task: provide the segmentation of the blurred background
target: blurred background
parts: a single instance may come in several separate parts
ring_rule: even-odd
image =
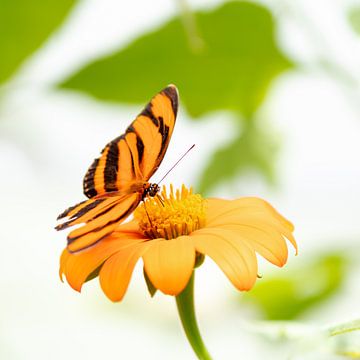
[[[176,128],[164,161],[152,181],[158,180],[193,142],[197,147],[167,176],[166,183],[192,185],[204,195],[231,198],[248,195],[264,197],[295,224],[299,250],[298,257],[290,248],[289,261],[284,269],[278,269],[260,260],[260,278],[251,293],[238,293],[210,259],[196,271],[196,305],[201,330],[209,350],[216,359],[335,359],[360,357],[360,335],[328,337],[326,328],[360,318],[359,250],[360,222],[360,2],[353,0],[266,0],[262,1],[170,0],[120,2],[115,0],[32,0],[0,0],[0,222],[1,245],[0,260],[0,359],[193,359],[194,355],[182,331],[173,298],[160,294],[151,299],[142,276],[142,263],[137,265],[124,302],[115,304],[106,299],[95,280],[85,284],[81,296],[58,279],[59,256],[65,245],[65,234],[54,232],[55,219],[63,209],[83,199],[82,179],[88,167],[106,143],[121,134],[150,98],[170,82],[179,88],[181,103]]]

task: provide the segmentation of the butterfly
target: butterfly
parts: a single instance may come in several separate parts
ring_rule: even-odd
[[[62,230],[72,226],[82,224],[81,226],[71,231],[67,238],[67,248],[69,252],[74,253],[92,247],[108,235],[136,209],[140,202],[148,196],[155,197],[160,187],[156,184],[147,182],[160,165],[164,157],[175,125],[178,107],[178,91],[174,85],[169,85],[152,98],[143,110],[130,125],[122,135],[109,142],[101,152],[101,156],[93,161],[86,174],[83,181],[83,187],[84,193],[89,199],[70,207],[58,216],[58,220],[67,218],[66,221],[56,226],[56,230]]]

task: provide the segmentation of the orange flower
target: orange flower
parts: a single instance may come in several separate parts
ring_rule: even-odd
[[[257,278],[258,270],[256,252],[273,264],[282,267],[286,262],[288,257],[287,238],[297,250],[297,245],[293,236],[293,225],[283,217],[266,201],[253,197],[245,197],[234,200],[204,199],[198,194],[194,194],[184,186],[174,194],[172,185],[168,196],[164,187],[159,197],[146,199],[145,204],[140,205],[135,212],[133,221],[121,225],[113,233],[91,248],[79,253],[71,254],[65,249],[61,255],[60,266],[60,276],[65,275],[68,282],[73,289],[80,291],[84,282],[99,275],[101,287],[111,301],[120,301],[125,295],[134,267],[141,256],[144,263],[144,271],[153,286],[166,294],[175,296],[181,293],[189,282],[198,257],[207,255],[215,261],[235,287],[239,290],[251,290]]]

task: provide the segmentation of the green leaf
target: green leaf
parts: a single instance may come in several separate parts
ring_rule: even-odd
[[[255,121],[251,121],[244,124],[244,129],[231,143],[216,151],[207,164],[200,180],[198,189],[200,193],[205,194],[210,192],[214,187],[222,182],[230,180],[241,174],[254,170],[261,173],[265,178],[271,182],[274,180],[274,173],[273,165],[277,154],[278,144],[268,129],[263,126],[261,129]]]
[[[0,84],[6,81],[17,69],[22,62],[39,47],[58,26],[75,3],[75,0],[49,0],[45,1],[39,0],[0,0]]]
[[[303,265],[295,269],[285,272],[282,276],[271,277],[259,280],[253,290],[244,296],[244,300],[253,303],[261,309],[265,318],[271,320],[289,320],[297,318],[307,310],[327,300],[341,288],[346,274],[346,265],[348,261],[345,255],[337,253],[330,253]]]
[[[149,278],[145,270],[145,268],[143,268],[143,273],[144,277],[147,287],[149,293],[151,297],[153,297],[157,291],[156,287],[153,284]]]
[[[355,7],[351,9],[348,16],[350,23],[355,32],[357,32],[360,36],[360,7]]]
[[[203,46],[197,51],[192,49],[180,16],[176,17],[164,24],[159,28],[132,41],[128,46],[109,56],[100,59],[90,64],[63,82],[60,87],[84,92],[102,100],[130,103],[145,103],[150,95],[154,94],[169,83],[174,83],[179,87],[182,101],[190,115],[197,117],[214,110],[225,109],[241,112],[246,118],[250,117],[262,102],[273,78],[293,65],[278,49],[274,36],[275,25],[271,13],[264,7],[250,2],[226,2],[221,7],[207,11],[196,12],[194,16]]]
[[[92,280],[99,276],[100,271],[103,265],[103,262],[102,264],[90,273],[86,279],[85,282],[91,281]]]

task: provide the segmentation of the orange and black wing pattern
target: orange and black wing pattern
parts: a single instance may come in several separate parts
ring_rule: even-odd
[[[138,181],[148,181],[159,166],[166,152],[175,124],[178,106],[178,93],[175,85],[170,85],[157,94],[130,125],[124,134],[115,139],[106,145],[102,152],[101,157],[97,158],[90,167],[84,178],[83,185],[85,195],[90,198],[110,192],[123,190],[127,188],[131,182]]]
[[[158,168],[165,155],[175,124],[178,106],[178,93],[175,85],[170,85],[157,94],[126,130],[126,132],[106,145],[99,158],[95,159],[86,174],[83,183],[84,192],[88,199],[68,209],[58,216],[58,220],[68,218],[65,222],[56,226],[57,231],[76,225],[83,224],[68,235],[68,251],[73,252],[82,251],[94,245],[110,233],[135,210],[143,196],[143,186]]]

